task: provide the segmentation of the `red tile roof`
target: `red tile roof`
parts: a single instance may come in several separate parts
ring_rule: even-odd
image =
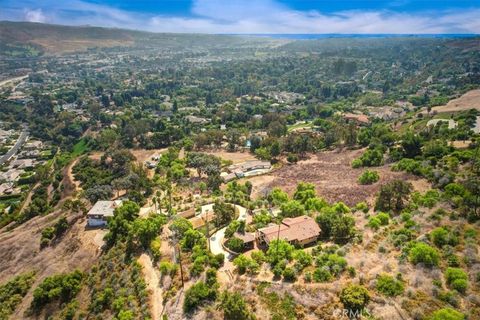
[[[258,231],[263,234],[267,243],[273,240],[277,239],[277,234],[280,238],[290,242],[297,241],[301,242],[310,238],[315,237],[320,235],[321,230],[317,223],[316,223],[314,219],[308,216],[300,216],[293,218],[285,218],[280,226],[280,233],[279,230],[279,225],[274,225],[267,227],[259,229]]]

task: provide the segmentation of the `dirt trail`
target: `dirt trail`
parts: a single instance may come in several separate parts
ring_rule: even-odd
[[[63,183],[65,187],[64,190],[64,194],[62,198],[63,198],[72,194],[73,194],[80,189],[80,182],[75,180],[73,173],[73,168],[77,163],[79,159],[80,158],[77,158],[69,164],[66,168],[66,169],[64,173],[64,179],[62,183]]]
[[[142,265],[143,269],[142,269],[146,283],[148,288],[151,293],[150,300],[150,304],[152,316],[152,320],[160,320],[163,306],[162,292],[163,291],[159,284],[160,284],[159,276],[153,265],[152,261],[149,255],[144,253],[139,257],[138,262]]]

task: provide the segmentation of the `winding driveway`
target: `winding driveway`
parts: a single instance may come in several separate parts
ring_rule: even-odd
[[[214,254],[218,254],[222,253],[225,257],[225,261],[229,260],[231,257],[230,258],[230,253],[224,250],[222,246],[222,243],[225,236],[225,232],[227,228],[228,227],[225,227],[219,230],[210,237],[210,251]],[[239,212],[239,215],[237,219],[239,221],[248,219],[247,218],[247,209],[241,206],[237,205],[236,206]]]

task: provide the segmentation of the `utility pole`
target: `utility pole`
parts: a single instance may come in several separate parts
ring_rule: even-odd
[[[182,263],[181,250],[177,242],[176,247],[178,248],[179,256],[178,254],[178,259],[180,267],[180,274],[181,278],[182,288],[184,288],[184,284],[183,269]]]
[[[276,250],[276,256],[278,257],[279,240],[280,230],[281,224],[279,221],[278,224],[279,222],[278,227],[277,237]]]
[[[206,215],[204,219],[204,220],[206,224],[206,234],[208,247],[208,251],[210,251],[210,242],[209,227],[209,223],[208,216],[209,210],[206,211]]]

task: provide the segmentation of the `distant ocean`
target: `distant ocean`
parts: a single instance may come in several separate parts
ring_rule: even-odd
[[[314,39],[337,38],[406,38],[404,37],[413,38],[467,38],[480,37],[480,34],[233,34],[235,35],[244,36],[265,37],[283,39]]]

